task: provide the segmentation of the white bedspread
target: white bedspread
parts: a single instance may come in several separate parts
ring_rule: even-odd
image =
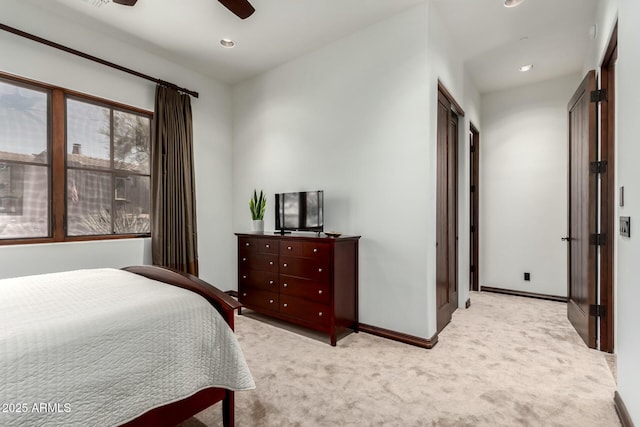
[[[235,390],[246,390],[256,387],[234,334],[214,308],[203,298],[195,293],[120,270],[110,269],[95,269],[0,280],[0,426],[109,426],[122,424],[153,408],[188,397],[205,388],[214,386]]]

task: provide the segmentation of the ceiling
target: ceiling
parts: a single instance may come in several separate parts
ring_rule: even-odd
[[[139,0],[133,8],[110,3],[97,7],[92,5],[93,0],[25,0],[31,3],[84,24],[90,27],[182,64],[227,83],[233,84],[265,71],[349,34],[424,1],[420,0],[250,0],[257,12],[245,20],[241,20],[230,12],[216,0]],[[224,49],[219,42],[223,37],[232,39],[237,43],[233,49]]]
[[[179,0],[139,0],[135,7],[126,7],[111,3],[97,7],[91,4],[95,0],[24,0],[38,6],[184,65],[229,84],[233,84],[258,74],[427,0],[251,0],[257,12],[243,22],[215,0],[188,0],[188,8]],[[580,71],[590,41],[589,30],[594,23],[597,0],[528,0],[518,7],[509,9],[502,6],[502,0],[429,0],[434,4],[460,51],[476,86],[481,93],[543,80]],[[221,38],[231,38],[237,43],[234,49],[225,49],[218,44]],[[529,73],[521,73],[516,68],[527,63],[534,63],[534,68]]]
[[[594,25],[598,0],[526,0],[517,7],[507,8],[503,6],[503,0],[432,0],[449,29],[460,51],[466,66],[476,86],[481,93],[547,80],[556,77],[581,72],[590,45],[593,41],[590,31]],[[533,64],[533,68],[525,73],[518,71],[519,66]]]

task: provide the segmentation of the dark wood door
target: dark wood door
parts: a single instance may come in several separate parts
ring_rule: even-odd
[[[471,153],[470,160],[470,250],[470,290],[479,291],[479,274],[478,276],[479,262],[479,132],[472,124],[470,127],[470,149]]]
[[[441,331],[451,320],[451,315],[458,305],[457,262],[457,153],[458,117],[452,110],[451,103],[447,97],[439,92],[437,122],[437,205],[436,266],[437,330]]]
[[[569,136],[569,191],[568,246],[568,318],[587,345],[594,349],[596,345],[596,326],[595,317],[590,315],[590,306],[597,303],[597,273],[596,246],[592,244],[590,238],[596,231],[597,174],[590,172],[590,163],[597,161],[597,103],[591,102],[591,92],[596,90],[596,73],[592,70],[586,76],[568,104]]]

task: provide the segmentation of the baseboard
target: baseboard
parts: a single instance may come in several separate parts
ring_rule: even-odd
[[[438,333],[434,334],[431,338],[423,338],[399,332],[361,323],[359,323],[359,331],[400,342],[423,348],[430,349],[436,345],[438,341]]]
[[[468,298],[465,304],[465,309],[467,309],[471,306],[471,302],[470,298]]]
[[[634,424],[626,407],[618,391],[615,391],[614,398],[614,403],[616,411],[623,427],[634,427]]]
[[[504,294],[523,297],[554,301],[566,303],[567,301],[567,297],[543,294],[521,291],[506,289],[483,286],[480,286],[481,291],[488,292]]]
[[[238,296],[238,292],[234,290],[227,290],[229,291],[225,291],[225,293],[232,297],[237,298]]]

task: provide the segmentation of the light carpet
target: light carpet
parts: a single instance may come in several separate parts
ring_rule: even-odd
[[[568,426],[620,426],[613,403],[615,382],[603,354],[586,347],[566,318],[566,304],[490,293],[471,293],[471,308],[457,310],[452,321],[441,334],[435,348],[427,350],[362,333],[348,335],[334,347],[328,346],[326,337],[314,338],[259,319],[259,315],[247,314],[237,317],[236,332],[257,386],[256,390],[236,393],[236,426]],[[221,426],[221,405],[217,404],[184,423],[184,427]]]

